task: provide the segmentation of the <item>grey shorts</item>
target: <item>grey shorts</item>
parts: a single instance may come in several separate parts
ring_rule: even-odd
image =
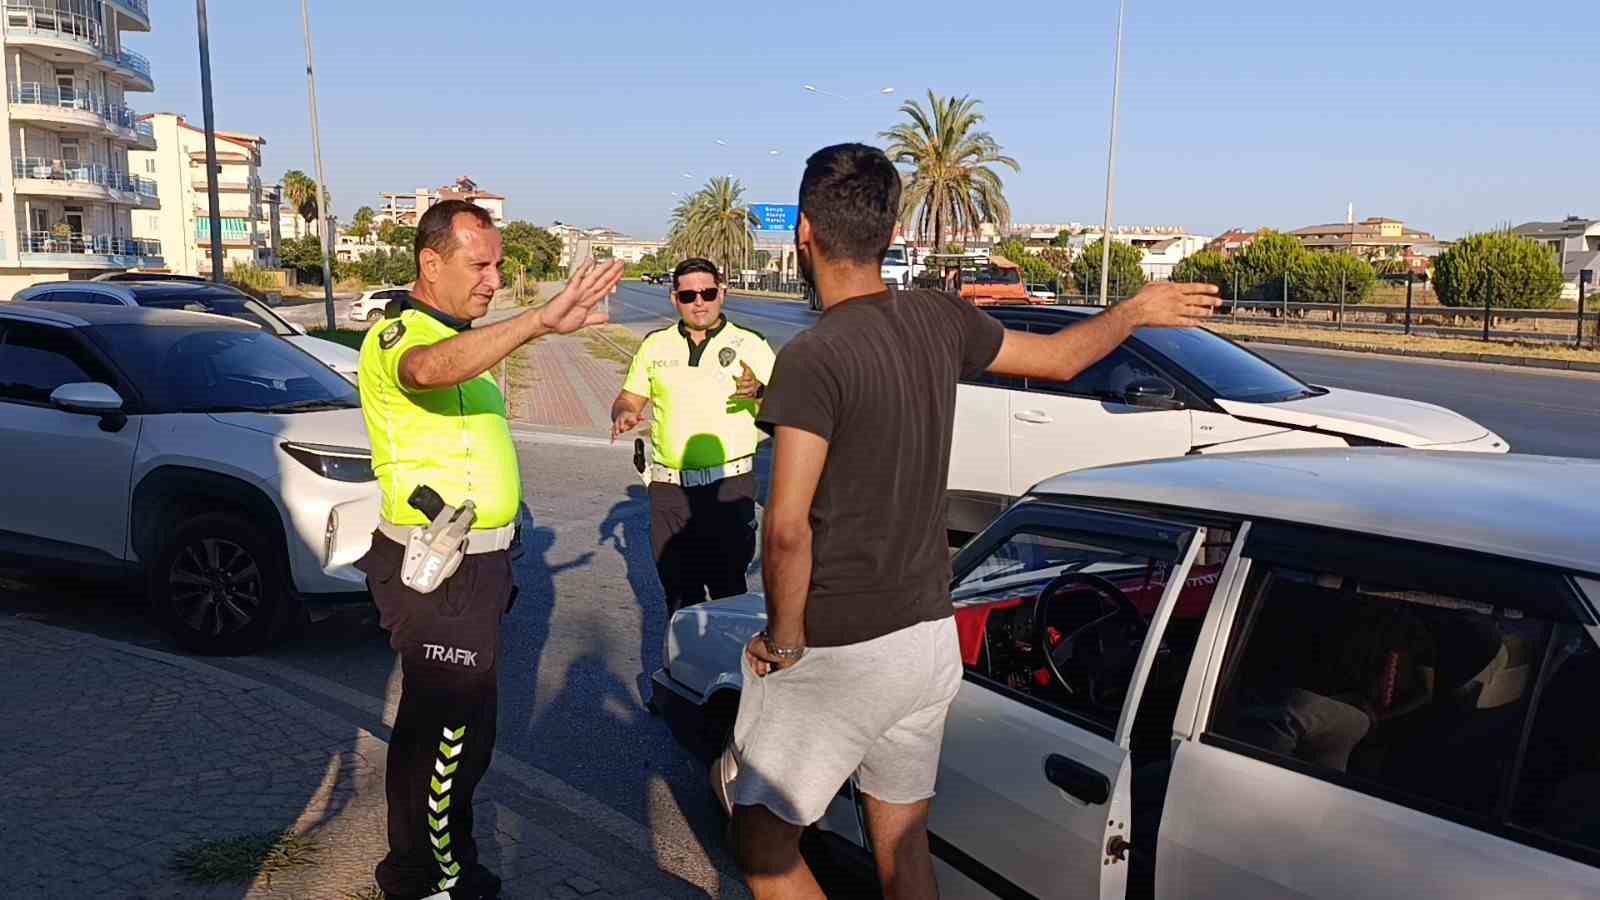
[[[910,804],[933,797],[947,712],[960,686],[963,670],[954,618],[917,624],[869,641],[844,646],[812,648],[794,666],[757,678],[743,661],[744,682],[730,751],[725,760],[736,766],[729,798],[734,805],[763,806],[790,824],[808,826],[820,819],[843,783],[853,775],[861,791],[887,803]]]

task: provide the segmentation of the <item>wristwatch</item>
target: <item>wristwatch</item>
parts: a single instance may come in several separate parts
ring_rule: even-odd
[[[805,653],[806,649],[803,645],[792,647],[780,647],[775,644],[767,631],[763,630],[759,635],[770,654],[782,661],[791,662],[799,660]]]

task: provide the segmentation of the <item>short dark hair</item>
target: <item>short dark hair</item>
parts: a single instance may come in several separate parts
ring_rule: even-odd
[[[900,212],[901,175],[881,149],[860,143],[845,143],[822,148],[808,158],[799,191],[799,210],[808,219],[815,239],[821,250],[831,259],[861,263],[881,263],[893,237],[894,228]]]
[[[482,227],[495,228],[492,216],[483,208],[464,200],[450,199],[431,206],[421,217],[417,225],[414,240],[414,261],[420,272],[420,254],[425,249],[432,249],[443,257],[449,257],[456,248],[454,233],[454,221],[458,215],[469,215]]]
[[[696,272],[710,274],[718,285],[723,283],[722,275],[715,264],[706,258],[691,257],[680,262],[675,268],[672,274],[672,285],[675,290],[682,276]]]

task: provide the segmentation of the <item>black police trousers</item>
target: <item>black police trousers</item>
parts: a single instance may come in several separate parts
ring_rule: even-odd
[[[376,868],[376,883],[389,898],[421,898],[446,890],[452,898],[497,898],[500,881],[479,863],[473,832],[473,794],[490,765],[496,736],[498,656],[501,620],[513,600],[515,588],[509,551],[467,555],[456,572],[432,594],[420,594],[403,585],[400,576],[404,547],[380,533],[374,535],[372,549],[357,565],[367,574],[369,587],[402,666],[402,693],[388,747],[386,783],[389,852]]]
[[[651,483],[648,494],[651,502],[651,541],[658,573],[665,593],[669,615],[684,607],[711,599],[737,595],[746,592],[746,572],[754,557],[756,536],[755,511],[756,475],[748,473],[707,485],[687,488],[660,482]]]

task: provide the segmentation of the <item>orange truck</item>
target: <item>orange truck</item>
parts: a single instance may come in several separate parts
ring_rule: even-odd
[[[924,276],[934,282],[929,285],[949,290],[979,306],[1036,304],[1042,301],[1029,295],[1020,265],[1002,256],[970,254],[937,254],[929,256]]]

